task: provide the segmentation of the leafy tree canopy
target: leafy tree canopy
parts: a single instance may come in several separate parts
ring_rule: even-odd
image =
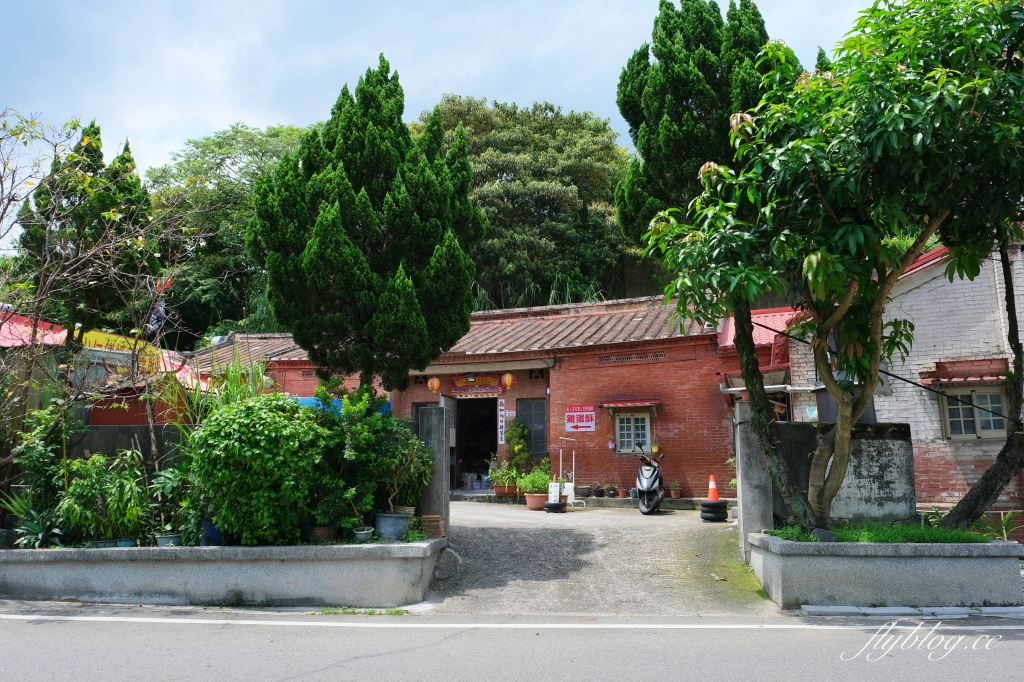
[[[637,243],[658,211],[673,207],[683,208],[702,191],[697,171],[706,161],[725,163],[732,155],[729,139],[729,115],[757,105],[761,76],[756,65],[758,56],[768,37],[761,14],[750,0],[731,1],[724,22],[718,5],[711,0],[681,0],[678,10],[670,0],[660,0],[651,43],[642,45],[629,60],[620,75],[617,102],[639,156],[631,162],[625,176],[615,189],[615,204],[624,234]]]
[[[262,263],[255,263],[245,249],[245,230],[254,214],[252,192],[257,178],[275,167],[284,154],[298,149],[303,129],[291,126],[270,126],[262,130],[239,123],[208,136],[187,141],[183,149],[173,154],[171,163],[147,170],[157,211],[185,199],[192,204],[188,217],[192,228],[207,236],[190,257],[173,274],[173,283],[169,291],[168,303],[179,317],[181,330],[168,340],[172,346],[187,350],[204,334],[231,331],[266,332],[280,331],[266,300]]]
[[[475,267],[462,248],[471,249],[483,232],[486,218],[468,199],[472,176],[466,133],[458,128],[447,146],[438,108],[415,144],[403,119],[404,93],[383,54],[377,69],[368,69],[352,92],[344,86],[327,122],[304,134],[297,154],[285,154],[273,174],[258,178],[253,199],[256,211],[247,234],[247,243],[256,260],[265,263],[270,303],[275,316],[326,373],[360,373],[364,385],[378,375],[386,389],[406,387],[410,368],[422,369],[469,330]]]
[[[653,226],[649,237],[675,271],[681,312],[706,321],[736,311],[738,349],[753,410],[751,422],[766,453],[777,453],[767,425],[771,414],[754,352],[748,305],[767,289],[788,290],[808,316],[803,330],[811,339],[818,375],[839,405],[838,422],[813,457],[808,507],[796,497],[786,499],[804,527],[828,524],[830,505],[846,474],[852,425],[865,410],[876,387],[882,358],[907,352],[913,340],[913,325],[908,321],[882,317],[892,286],[935,233],[960,244],[951,269],[973,277],[978,256],[992,247],[992,222],[1006,221],[1020,204],[1020,186],[1005,179],[1022,177],[1024,114],[1021,77],[1015,65],[1023,25],[1018,2],[926,0],[882,0],[863,13],[837,52],[832,72],[803,73],[790,49],[779,43],[767,44],[765,62],[773,65],[764,80],[765,94],[754,114],[738,113],[732,117],[732,133],[737,146],[738,172],[709,161],[700,171],[705,189],[680,222],[678,210],[665,213]],[[969,237],[984,232],[981,242]]]
[[[79,341],[86,332],[100,324],[125,331],[117,317],[131,302],[131,291],[139,276],[156,275],[161,268],[157,229],[148,230],[151,219],[151,200],[137,173],[136,164],[126,141],[121,152],[107,165],[104,160],[100,127],[94,121],[82,128],[79,140],[69,151],[53,158],[50,172],[18,213],[18,222],[22,228],[19,243],[22,265],[37,287],[36,299],[46,302],[45,314],[77,333],[69,334],[69,342]]]
[[[529,108],[446,94],[439,106],[446,144],[451,144],[460,125],[464,126],[472,169],[471,198],[487,215],[489,229],[471,254],[477,265],[476,307],[483,309],[528,306],[597,299],[614,286],[625,245],[613,214],[613,189],[625,170],[626,157],[607,121],[587,112],[565,112],[550,103],[535,103]],[[411,128],[415,138],[429,133],[433,112],[424,112]]]

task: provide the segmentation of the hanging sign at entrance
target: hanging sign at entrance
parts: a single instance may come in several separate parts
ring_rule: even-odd
[[[497,422],[498,444],[505,444],[506,417],[505,406],[505,399],[498,399],[497,404]]]
[[[567,405],[565,413],[565,432],[596,431],[596,411],[594,405]]]
[[[501,382],[501,377],[497,375],[457,375],[450,377],[449,393],[453,396],[462,398],[473,397],[481,398],[488,397],[496,397],[504,393],[505,388]]]

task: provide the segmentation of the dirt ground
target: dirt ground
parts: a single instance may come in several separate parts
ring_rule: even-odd
[[[435,613],[467,614],[632,615],[770,615],[779,613],[750,570],[738,561],[738,531],[734,523],[703,524],[697,511],[668,511],[646,517],[634,509],[589,509],[562,514],[528,511],[525,506],[452,501],[449,543],[462,559],[460,573],[447,581],[434,580],[428,600],[437,604]]]

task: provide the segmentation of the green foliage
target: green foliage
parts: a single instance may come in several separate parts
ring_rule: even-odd
[[[510,459],[511,467],[518,471],[525,471],[532,460],[533,454],[527,445],[529,434],[528,428],[522,420],[516,418],[509,421],[506,425],[505,437]]]
[[[824,49],[819,46],[815,66],[815,70],[820,73],[831,72],[833,68],[833,65],[831,61],[828,57]]]
[[[213,412],[192,434],[189,445],[193,458],[191,469],[193,485],[214,510],[213,520],[222,531],[246,544],[285,544],[297,542],[312,513],[309,503],[309,494],[329,436],[329,432],[317,423],[313,412],[283,394],[269,393],[228,405]]]
[[[522,493],[538,494],[543,493],[547,493],[550,480],[550,473],[545,471],[540,467],[536,467],[529,473],[523,475],[517,480],[516,485]]]
[[[626,166],[626,152],[618,146],[609,122],[588,112],[567,112],[549,103],[536,103],[529,108],[446,94],[439,105],[440,128],[435,127],[433,112],[424,112],[412,127],[414,138],[436,137],[434,144],[455,144],[459,129],[463,129],[471,168],[470,199],[486,213],[488,224],[482,239],[471,252],[477,267],[476,309],[519,307],[600,300],[613,284],[622,258],[623,241],[613,214],[613,191]]]
[[[254,262],[245,249],[245,230],[254,213],[252,193],[256,179],[276,166],[285,153],[294,153],[298,148],[304,130],[289,126],[269,126],[263,130],[236,123],[229,128],[198,139],[188,140],[181,151],[173,153],[171,163],[150,169],[145,173],[152,186],[155,211],[163,211],[181,201],[187,201],[189,228],[208,236],[185,263],[174,272],[174,281],[169,291],[168,302],[180,317],[183,330],[168,341],[174,348],[189,349],[204,334],[244,331],[252,333],[281,331],[270,312],[265,293],[266,283],[261,264]]]
[[[1014,523],[1014,519],[1019,515],[1018,511],[1011,510],[1009,511],[1000,511],[998,518],[991,514],[984,515],[974,524],[974,529],[986,537],[998,541],[1010,541],[1013,533],[1018,530],[1024,528],[1024,525],[1018,525]]]
[[[19,521],[14,529],[17,536],[16,546],[23,548],[33,548],[38,549],[62,546],[63,532],[58,523],[55,510],[51,508],[38,509],[30,491],[22,496],[13,495],[0,501],[0,507],[15,516]]]
[[[26,425],[27,431],[21,434],[20,443],[13,450],[15,461],[20,470],[20,479],[27,487],[37,508],[42,510],[55,508],[57,502],[65,487],[64,482],[68,473],[66,469],[67,463],[57,456],[61,433],[56,428],[50,436],[46,435],[54,421],[62,417],[56,405],[51,405],[42,410],[34,410],[29,413]]]
[[[760,98],[761,75],[756,65],[757,57],[768,38],[760,12],[750,0],[730,1],[725,22],[716,3],[709,0],[681,0],[678,10],[670,0],[661,0],[650,44],[644,44],[629,59],[620,76],[617,98],[619,110],[629,125],[629,133],[640,157],[633,159],[623,180],[615,188],[615,202],[620,225],[627,238],[638,244],[655,214],[670,207],[685,208],[693,197],[702,193],[697,170],[707,162],[725,163],[730,157],[729,116],[754,106]]]
[[[988,541],[983,535],[966,531],[899,523],[858,523],[832,528],[838,542],[910,543],[977,543]],[[792,526],[770,531],[767,533],[786,540],[800,542],[819,542],[815,536],[797,526]]]
[[[136,451],[120,451],[112,462],[99,453],[86,460],[73,460],[70,465],[71,478],[66,492],[57,506],[57,512],[69,535],[76,540],[102,540],[139,537],[145,533],[150,522],[152,509],[147,494],[141,454]]]
[[[508,460],[504,460],[499,463],[492,463],[489,473],[490,479],[494,485],[509,486],[514,486],[521,472],[514,467]]]
[[[471,288],[475,267],[463,250],[476,242],[482,231],[484,216],[468,202],[470,173],[464,132],[457,131],[448,150],[444,149],[438,113],[415,145],[402,118],[405,94],[382,54],[378,69],[368,69],[352,93],[344,86],[326,124],[304,133],[297,155],[285,154],[272,175],[258,178],[253,197],[255,213],[246,237],[251,254],[267,268],[269,300],[275,315],[326,374],[359,372],[365,385],[378,375],[387,389],[407,387],[409,369],[421,369],[468,331],[473,302]]]
[[[53,159],[50,172],[23,206],[18,216],[22,231],[18,242],[24,263],[37,286],[43,282],[48,306],[47,314],[68,329],[76,329],[76,341],[102,321],[105,327],[119,328],[117,317],[134,302],[132,288],[137,281],[126,273],[148,276],[157,275],[161,266],[160,231],[152,221],[150,198],[138,175],[135,162],[127,143],[109,165],[104,163],[100,127],[93,122],[82,128],[80,139],[68,152]],[[69,266],[66,280],[55,285],[46,278],[53,277],[59,262]],[[131,238],[130,243],[118,243],[118,237]],[[93,253],[98,247],[105,253]]]

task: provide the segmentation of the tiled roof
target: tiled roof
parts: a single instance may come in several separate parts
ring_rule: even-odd
[[[26,317],[5,311],[0,311],[0,318],[2,322],[0,326],[0,347],[10,348],[27,346],[32,338],[32,321]],[[53,346],[64,345],[66,337],[66,332],[61,326],[47,322],[41,321],[36,324],[36,333],[35,340],[36,344]]]
[[[945,246],[941,246],[926,253],[919,255],[907,268],[901,275],[899,279],[906,277],[918,271],[937,263],[942,262],[942,257],[946,255],[949,249]]]
[[[692,321],[685,321],[682,331],[674,306],[665,306],[663,296],[649,297],[590,303],[478,312],[472,315],[470,331],[442,357],[552,350],[672,338],[701,333],[701,327]]]
[[[194,357],[195,366],[204,375],[210,374],[215,367],[223,367],[232,362],[236,353],[241,362],[248,364],[260,362],[293,360],[308,361],[308,354],[293,341],[291,334],[280,333],[276,334],[231,334],[221,343],[197,351]]]
[[[751,311],[753,326],[753,337],[756,346],[768,346],[774,344],[776,337],[776,332],[784,332],[796,313],[794,309],[786,307]],[[723,322],[722,330],[719,334],[719,345],[722,349],[734,347],[735,331],[734,320],[731,316]]]

